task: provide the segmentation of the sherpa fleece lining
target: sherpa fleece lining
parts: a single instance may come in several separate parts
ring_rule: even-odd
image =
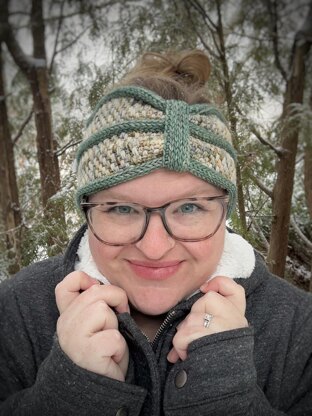
[[[248,278],[254,269],[255,265],[255,255],[252,246],[244,239],[240,235],[226,231],[223,253],[216,269],[212,275],[207,277],[207,281],[216,276],[222,275],[231,278]],[[90,276],[99,280],[105,284],[110,284],[106,277],[101,274],[97,268],[97,267],[90,251],[88,239],[88,229],[81,239],[77,252],[78,260],[75,265],[75,270],[79,270],[85,272]]]

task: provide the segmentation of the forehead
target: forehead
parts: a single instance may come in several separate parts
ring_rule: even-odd
[[[175,172],[164,169],[160,169],[146,175],[115,186],[97,193],[90,197],[90,201],[101,201],[108,198],[113,198],[117,200],[124,200],[152,206],[164,204],[169,201],[186,197],[197,196],[211,196],[220,195],[224,192],[213,185],[189,173],[185,173]]]

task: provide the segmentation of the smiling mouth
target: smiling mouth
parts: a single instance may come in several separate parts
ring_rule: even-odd
[[[149,280],[164,280],[170,277],[176,273],[182,265],[182,261],[167,262],[159,263],[149,263],[133,261],[127,261],[130,267],[136,276]]]

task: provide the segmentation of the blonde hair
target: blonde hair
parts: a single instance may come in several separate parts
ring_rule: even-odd
[[[211,70],[211,66],[208,56],[202,51],[198,49],[175,52],[171,51],[160,53],[148,52],[143,54],[134,67],[121,81],[117,86],[136,85],[151,90],[165,99],[169,99],[182,100],[190,104],[199,103],[210,103],[210,101],[206,86]]]

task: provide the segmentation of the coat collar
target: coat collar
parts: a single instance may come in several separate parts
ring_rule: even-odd
[[[226,234],[224,249],[223,254],[215,272],[207,280],[218,275],[224,275],[234,279],[238,283],[244,287],[247,296],[257,288],[267,274],[267,270],[262,256],[252,248],[250,244],[240,236],[229,229]],[[108,280],[98,271],[91,254],[87,242],[87,226],[84,224],[78,231],[70,243],[66,251],[64,259],[64,276],[75,270],[82,270],[105,283],[109,284]],[[194,297],[198,298],[201,294],[196,292]]]

